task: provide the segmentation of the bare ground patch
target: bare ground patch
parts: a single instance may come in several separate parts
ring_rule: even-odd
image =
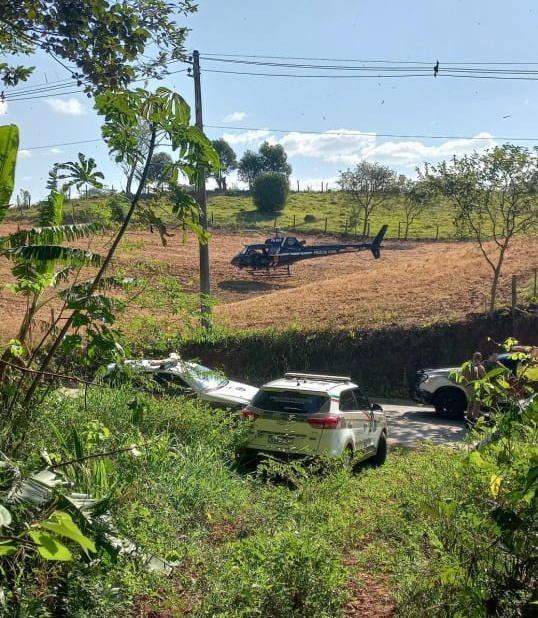
[[[306,329],[347,328],[402,324],[424,325],[441,320],[460,318],[469,313],[485,312],[493,273],[472,242],[422,242],[387,240],[383,243],[381,259],[375,260],[369,251],[343,254],[303,261],[292,266],[290,277],[253,276],[232,266],[229,260],[246,244],[265,240],[263,235],[252,233],[230,233],[215,231],[209,246],[212,294],[219,301],[214,310],[216,320],[236,328],[298,327]],[[129,276],[143,276],[157,285],[162,276],[174,276],[187,294],[199,293],[199,248],[196,238],[178,231],[168,239],[168,245],[163,248],[159,235],[148,231],[130,231],[114,261],[113,270]],[[535,237],[516,239],[507,254],[500,286],[499,303],[509,305],[511,296],[512,275],[517,275],[519,287],[527,284],[532,289],[535,269],[538,265],[538,243]],[[15,335],[25,304],[24,300],[3,288],[0,292],[0,341],[5,342]],[[181,323],[181,316],[171,315],[156,301],[152,308],[141,308],[134,303],[128,308],[127,320],[137,314],[158,316],[166,323]],[[4,284],[12,280],[9,261],[3,259],[0,263],[0,276]],[[99,238],[84,246],[98,253],[104,253],[108,239]],[[308,237],[308,244],[335,242],[334,237]],[[4,235],[16,228],[3,224]],[[50,308],[43,313],[44,320],[50,318]],[[61,305],[55,302],[55,312]]]

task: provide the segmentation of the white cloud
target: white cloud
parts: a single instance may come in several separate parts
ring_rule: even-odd
[[[223,122],[239,122],[245,119],[246,115],[244,112],[233,112],[223,117]]]
[[[388,142],[376,145],[365,154],[365,158],[379,160],[407,165],[411,165],[425,161],[430,162],[449,159],[453,156],[462,156],[471,153],[476,150],[478,152],[495,147],[496,142],[493,136],[487,133],[480,133],[472,139],[453,139],[434,146],[429,146],[416,141]]]
[[[301,156],[321,159],[331,163],[349,163],[361,160],[364,156],[364,151],[375,146],[375,136],[354,131],[342,129],[317,134],[305,134],[292,132],[277,141],[282,144],[289,156]]]
[[[51,148],[48,152],[50,153],[48,154],[56,155],[61,154],[63,151],[61,149],[55,148]]]
[[[74,98],[71,98],[67,100],[59,99],[47,99],[46,102],[51,108],[51,109],[57,113],[65,115],[82,115],[86,113],[86,109],[80,102],[80,101]]]
[[[236,145],[247,146],[257,149],[262,142],[269,139],[270,131],[265,129],[261,129],[259,130],[255,130],[232,134],[223,134],[223,138],[232,146]]]
[[[351,167],[364,160],[397,167],[400,171],[411,170],[425,162],[436,163],[442,160],[448,160],[453,156],[462,156],[476,151],[480,152],[495,147],[497,143],[493,135],[484,131],[470,138],[435,140],[428,140],[428,143],[403,138],[399,141],[381,141],[381,138],[373,133],[364,133],[344,129],[332,130],[321,133],[306,133],[292,132],[279,136],[268,130],[263,129],[234,133],[224,134],[223,137],[232,147],[257,151],[262,142],[266,141],[272,144],[280,143],[284,148],[290,163],[294,168],[293,158],[313,159],[319,162],[318,166],[329,165],[328,176],[334,173],[334,165]],[[319,187],[322,181],[335,183],[333,178],[300,178],[301,186]],[[292,183],[297,182],[292,177]],[[238,159],[242,155],[238,152]]]
[[[266,133],[265,137],[270,143],[281,143],[289,157],[302,157],[318,159],[326,163],[354,165],[365,159],[370,161],[407,166],[413,166],[426,161],[431,162],[450,158],[454,155],[461,156],[476,151],[482,151],[493,148],[496,144],[494,136],[485,132],[479,133],[471,138],[449,139],[435,145],[428,145],[422,142],[409,140],[381,142],[375,134],[340,129],[317,134],[298,133],[293,132],[277,139]]]
[[[30,151],[26,150],[19,150],[17,154],[18,157],[22,159],[28,159],[32,157],[32,153]]]

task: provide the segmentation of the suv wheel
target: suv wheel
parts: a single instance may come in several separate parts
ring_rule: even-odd
[[[465,394],[461,390],[454,388],[446,388],[441,391],[435,396],[434,405],[436,412],[441,416],[448,418],[452,418],[463,417],[465,412],[467,403]]]
[[[387,454],[387,438],[386,433],[382,432],[379,439],[377,450],[374,456],[369,460],[374,466],[378,466],[384,464],[386,460]]]

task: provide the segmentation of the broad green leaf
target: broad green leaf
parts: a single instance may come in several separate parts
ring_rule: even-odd
[[[17,550],[17,546],[11,541],[7,541],[3,542],[0,542],[0,556],[6,556],[14,554]]]
[[[9,526],[11,522],[11,515],[9,511],[4,506],[0,505],[0,527],[5,526]]]
[[[501,475],[496,474],[492,474],[490,480],[490,492],[493,498],[497,499],[499,494],[501,485],[503,480]]]
[[[0,222],[4,219],[14,187],[16,162],[19,140],[19,133],[17,125],[5,125],[0,127]]]
[[[63,206],[65,197],[64,194],[56,191],[51,191],[46,202],[42,205],[40,209],[39,222],[42,227],[54,226],[58,226],[62,223],[63,217]]]
[[[70,561],[73,557],[71,551],[64,545],[52,536],[50,534],[36,531],[30,532],[30,537],[38,547],[37,548],[39,553],[45,560]]]
[[[473,465],[484,470],[495,471],[497,466],[491,463],[486,461],[478,451],[473,451],[469,456],[469,462]]]
[[[53,532],[59,536],[63,536],[72,540],[79,544],[80,546],[93,552],[96,552],[95,544],[92,540],[83,535],[68,513],[56,511],[49,520],[41,523],[42,528]]]

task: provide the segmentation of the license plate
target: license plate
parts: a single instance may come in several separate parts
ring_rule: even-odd
[[[269,435],[268,438],[268,443],[271,444],[287,445],[293,442],[293,437],[289,436],[281,435]]]

